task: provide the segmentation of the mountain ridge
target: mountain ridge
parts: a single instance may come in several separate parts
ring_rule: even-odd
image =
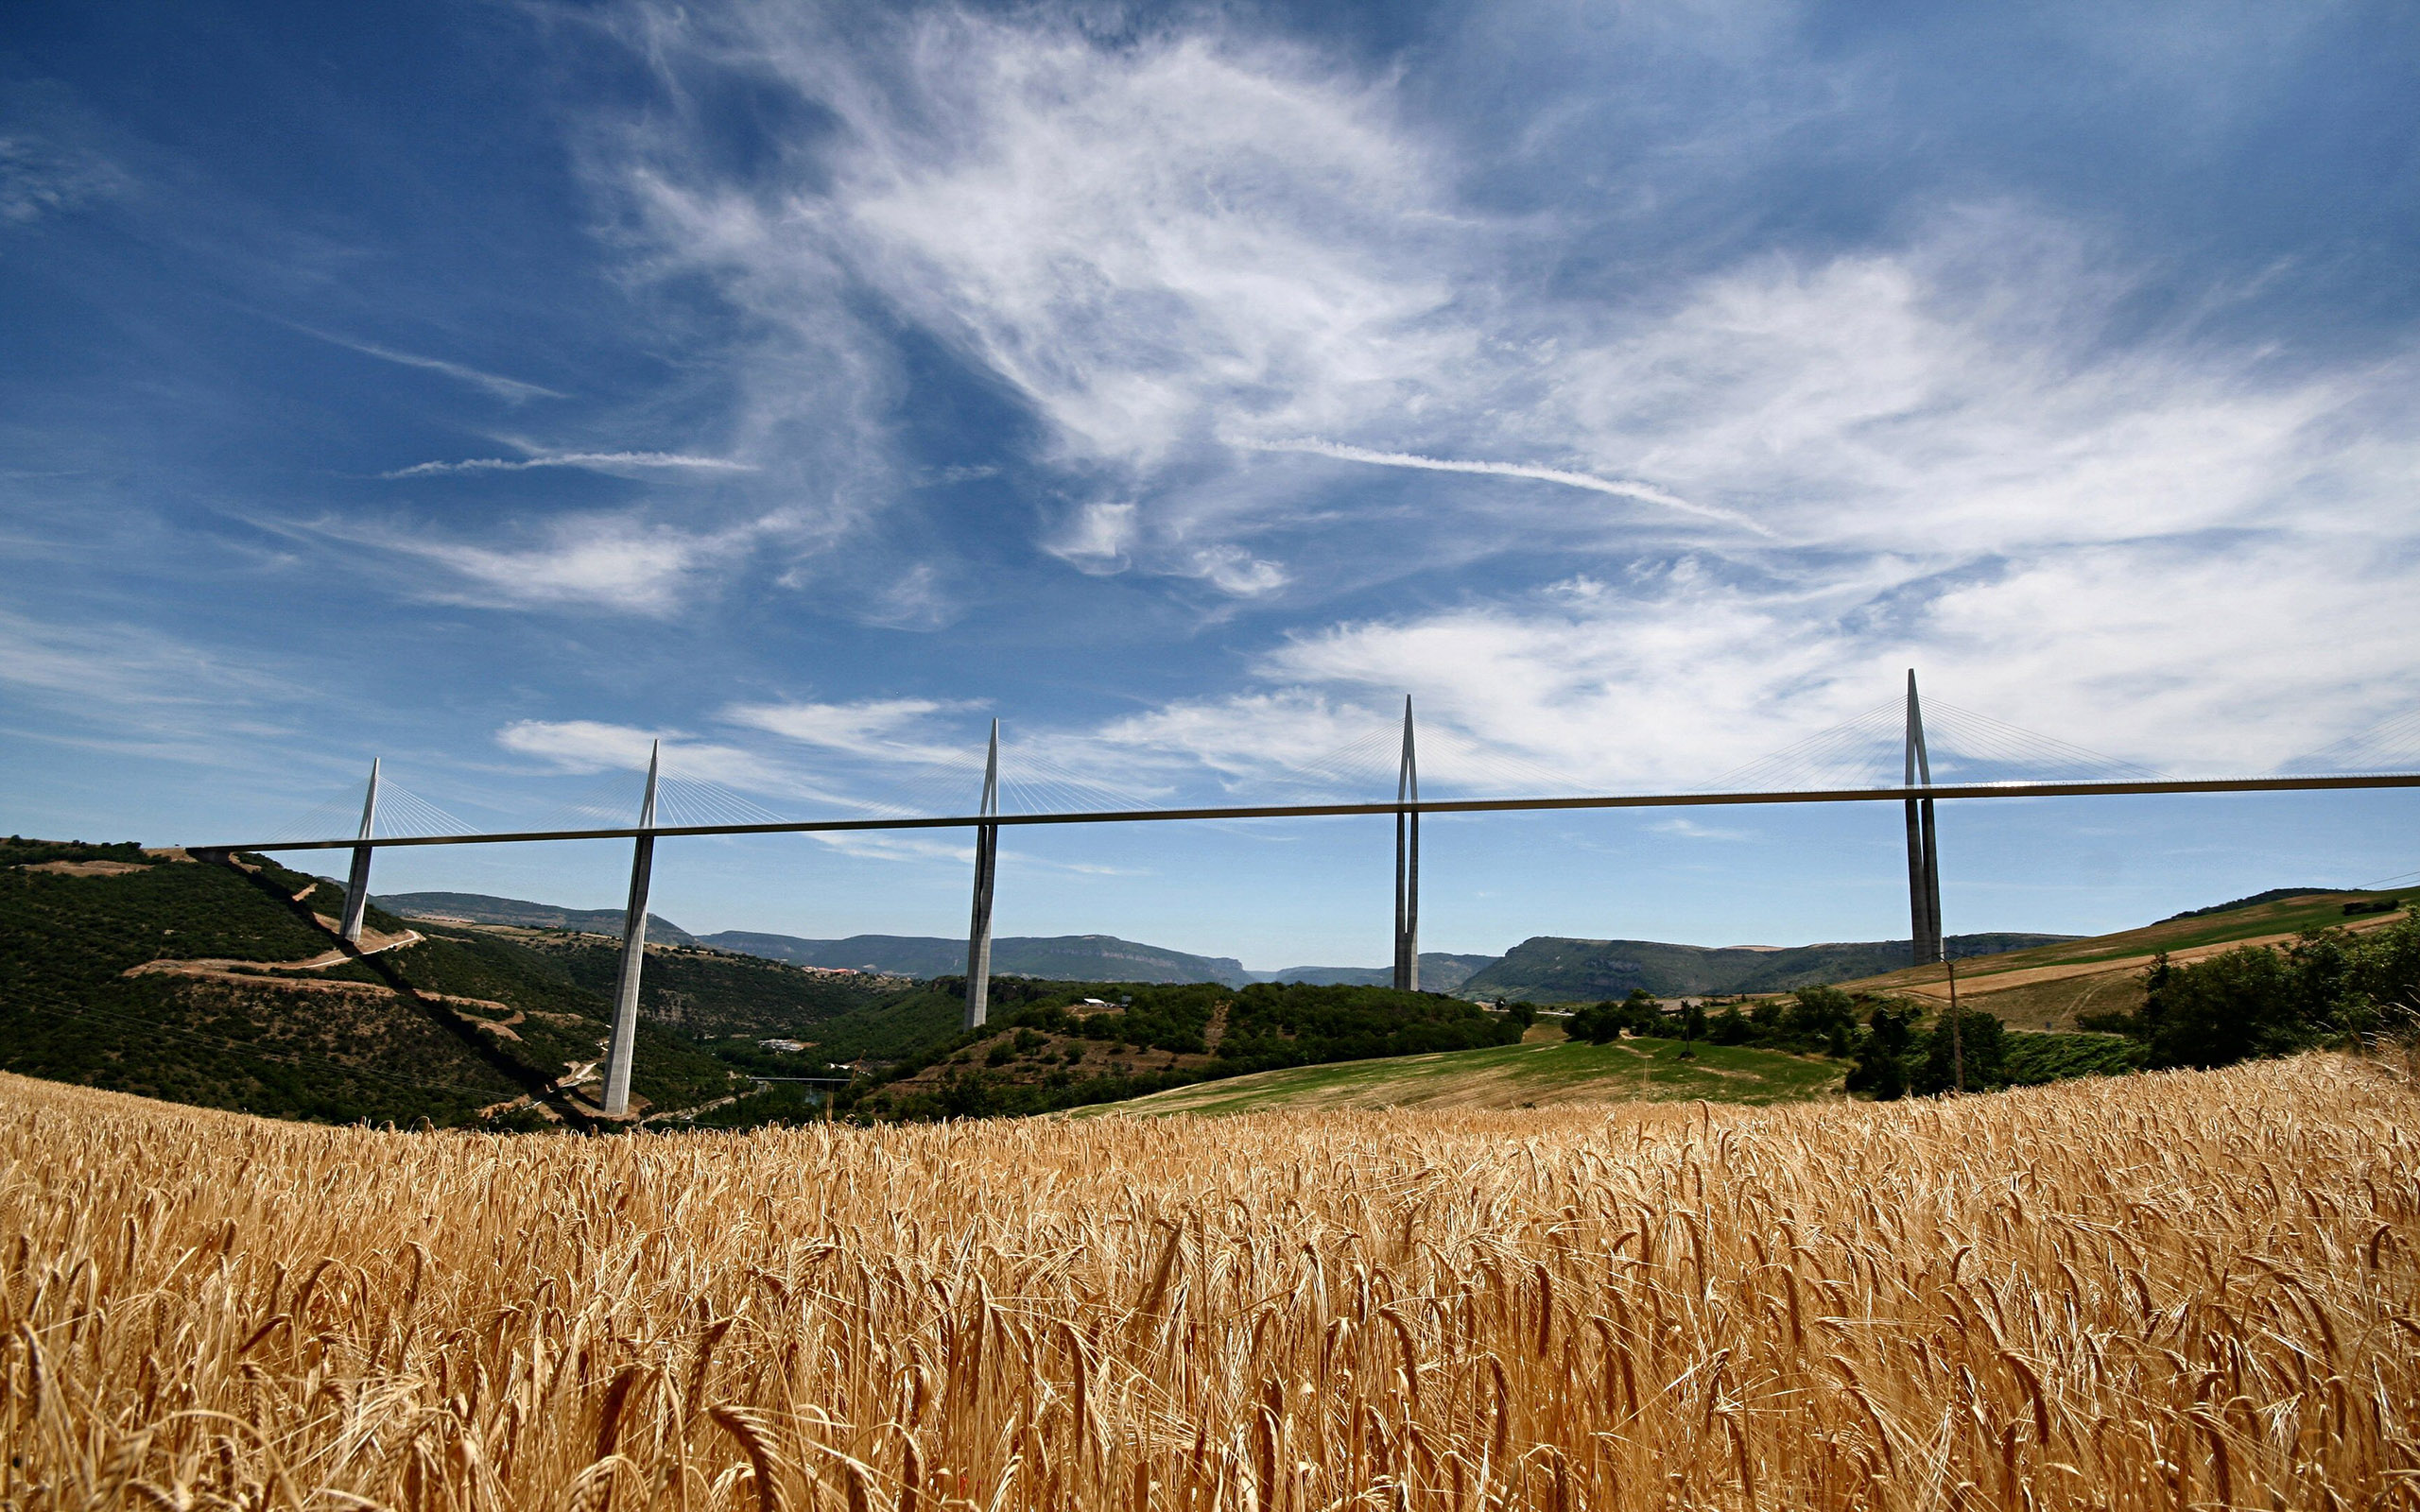
[[[1423,952],[1420,973],[1424,988],[1484,1001],[1591,1002],[1643,988],[1662,997],[1783,991],[1805,986],[1866,977],[1906,965],[1911,948],[1908,940],[1826,942],[1799,946],[1698,946],[1661,941],[1532,936],[1503,955]],[[1125,981],[1167,985],[1208,981],[1236,988],[1262,981],[1382,987],[1392,978],[1390,968],[1303,965],[1265,972],[1249,970],[1236,957],[1203,955],[1102,934],[995,937],[992,950],[994,974],[1056,980]],[[794,965],[930,978],[963,974],[967,945],[962,937],[864,934],[827,939],[736,929],[695,936],[650,913],[649,942],[719,950]],[[624,923],[620,910],[574,908],[473,893],[424,892],[375,898],[377,905],[406,917],[618,935]],[[2032,933],[1988,933],[1953,936],[1948,947],[1960,958],[2057,943],[2075,936]]]
[[[1910,940],[1828,942],[1797,947],[1700,947],[1654,941],[1532,936],[1461,985],[1461,994],[1539,1003],[1589,1002],[1623,998],[1635,989],[1668,997],[1773,992],[1859,978],[1907,965],[1911,950]],[[2061,942],[2077,936],[2017,933],[1988,933],[1951,936],[1945,943],[1952,956],[1962,958]]]

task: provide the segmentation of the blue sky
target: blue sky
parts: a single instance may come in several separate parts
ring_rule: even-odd
[[[0,44],[0,716],[10,830],[164,842],[276,834],[354,788],[373,754],[408,792],[482,829],[635,803],[633,765],[660,734],[691,804],[802,815],[967,807],[988,721],[1002,719],[1011,804],[1392,793],[1387,746],[1405,694],[1417,700],[1429,793],[1692,787],[1886,706],[1911,665],[1943,710],[1943,763],[1979,773],[2270,771],[2346,740],[2337,765],[2420,765],[2419,701],[2420,16],[2395,4],[2165,8],[1515,4],[1179,8],[434,5],[20,7]],[[1762,809],[1432,822],[1424,944],[1493,953],[1534,933],[1779,944],[1906,932],[1894,812]],[[2280,883],[2359,884],[2412,870],[2417,797],[1963,804],[1943,819],[1951,929],[2101,930]],[[1334,821],[1011,833],[1001,868],[1002,933],[1113,932],[1270,967],[1386,959],[1389,826]],[[964,928],[968,846],[942,835],[667,845],[659,909],[692,929],[948,933]],[[378,883],[614,903],[624,857],[600,847],[388,853]],[[1832,741],[1782,777],[1886,775],[1887,741]],[[1995,738],[1996,719],[2100,754]]]

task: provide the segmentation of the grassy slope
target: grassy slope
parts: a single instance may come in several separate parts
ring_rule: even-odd
[[[1762,1050],[1699,1044],[1692,1059],[1680,1040],[1633,1039],[1603,1046],[1574,1042],[1530,1042],[1456,1052],[1285,1069],[1174,1090],[1098,1110],[1116,1113],[1235,1113],[1281,1108],[1349,1108],[1399,1107],[1512,1108],[1571,1102],[1704,1101],[1756,1105],[1811,1099],[1838,1091],[1846,1067],[1839,1062]]]
[[[197,1104],[325,1121],[472,1122],[478,1108],[512,1100],[562,1072],[568,1062],[596,1059],[605,1032],[604,1001],[535,955],[468,933],[427,930],[424,941],[327,969],[269,974],[264,967],[319,957],[336,947],[326,918],[341,905],[339,890],[256,857],[250,871],[216,863],[159,861],[121,875],[70,876],[26,871],[22,865],[92,850],[11,840],[0,860],[0,1068]],[[713,1059],[643,1025],[633,1090],[656,1107],[686,1107],[722,1093],[729,1078]],[[202,974],[126,973],[159,960],[241,962]],[[399,932],[403,922],[372,909],[372,929]]]
[[[2344,903],[2390,899],[2389,893],[2331,892],[2304,895],[2111,934],[1958,962],[1958,987],[1962,1005],[1989,1011],[2011,1024],[2030,1028],[2070,1027],[2079,1012],[2126,1011],[2137,1005],[2139,973],[2155,954],[2164,950],[2182,962],[2252,941],[2288,938],[2306,930],[2338,926],[2365,931],[2404,917],[2404,911],[2346,917]],[[1850,991],[1906,994],[1935,1005],[1946,996],[1946,978],[1942,967],[1904,969],[1842,984]]]

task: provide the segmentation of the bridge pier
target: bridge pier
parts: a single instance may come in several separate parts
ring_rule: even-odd
[[[1912,965],[1937,964],[1945,958],[1933,798],[1927,796],[1904,800],[1910,880]],[[1904,752],[1904,784],[1911,788],[1931,786],[1915,672],[1910,668],[1907,684]]]
[[[372,841],[379,789],[380,761],[373,757],[359,830],[359,843],[353,849],[345,900],[339,930],[340,938],[346,943],[358,944],[367,904],[373,847],[368,842]]]
[[[984,1024],[988,1016],[988,990],[992,953],[992,915],[999,825],[995,824],[976,825],[976,865],[970,930],[963,1027],[969,1031]],[[985,816],[997,815],[998,719],[993,720],[983,788],[977,814]]]
[[[1407,807],[1396,813],[1395,936],[1392,984],[1397,990],[1419,991],[1418,912],[1419,908],[1419,813]],[[1410,696],[1406,696],[1398,785],[1398,803],[1418,803],[1418,796],[1413,713]]]
[[[607,1060],[601,1108],[609,1117],[628,1114],[647,929],[653,840],[660,766],[660,739],[652,747],[634,848],[622,956],[617,979],[614,1018]]]

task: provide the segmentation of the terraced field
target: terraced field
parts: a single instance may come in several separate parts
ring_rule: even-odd
[[[1327,1109],[1399,1108],[1513,1108],[1559,1104],[1703,1101],[1757,1106],[1811,1099],[1840,1091],[1844,1063],[1770,1051],[1633,1038],[1606,1046],[1566,1041],[1529,1042],[1456,1052],[1289,1068],[1187,1087],[1087,1111],[1093,1114],[1238,1113],[1278,1109]]]

